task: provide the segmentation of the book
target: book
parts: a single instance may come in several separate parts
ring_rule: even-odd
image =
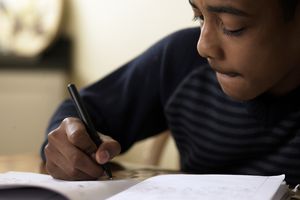
[[[284,183],[284,175],[274,176],[256,176],[234,175],[184,175],[163,175],[150,178],[108,199],[111,200],[122,200],[155,199],[166,199],[170,200],[195,199],[213,200],[217,199],[230,200],[275,200],[288,199],[288,187]],[[146,194],[149,198],[145,198]]]
[[[55,179],[48,175],[40,174],[36,173],[22,172],[8,172],[6,173],[0,174],[0,200],[8,200],[12,199],[25,200],[44,200],[48,199],[55,200],[97,200],[106,199],[111,196],[126,189],[140,181],[136,179],[109,180],[93,181],[67,181]]]
[[[80,200],[84,199],[91,200],[97,199],[122,200],[137,200],[144,199],[148,200],[157,199],[171,200],[188,199],[196,199],[211,200],[209,199],[238,200],[278,200],[289,199],[288,187],[284,182],[284,175],[272,176],[227,175],[198,175],[176,174],[168,174],[155,176],[144,180],[131,178],[119,180],[76,181],[65,181],[55,179],[48,175],[23,172],[7,172],[0,175],[0,199],[39,199]]]

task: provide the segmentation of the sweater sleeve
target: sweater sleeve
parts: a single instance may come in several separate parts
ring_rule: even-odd
[[[171,63],[176,63],[173,58],[180,59],[179,56],[169,52],[175,50],[180,52],[180,47],[174,47],[170,48],[172,42],[184,34],[180,32],[188,32],[187,30],[174,33],[158,42],[147,50],[142,54],[99,81],[82,89],[80,94],[85,104],[93,122],[97,130],[102,133],[110,136],[119,142],[122,148],[122,152],[128,150],[132,145],[135,142],[162,132],[168,128],[164,111],[164,104],[166,97],[163,93],[167,93],[165,87],[167,79],[162,76],[166,76],[166,69],[172,69]],[[78,117],[74,106],[70,99],[62,103],[52,117],[48,126],[47,133],[59,126],[62,120],[67,117]],[[41,155],[44,158],[43,148],[47,143],[47,138],[42,147]]]

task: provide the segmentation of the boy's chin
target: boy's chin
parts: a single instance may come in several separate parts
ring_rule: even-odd
[[[258,96],[260,95],[256,93],[251,93],[241,89],[242,90],[232,90],[226,89],[222,87],[223,92],[228,96],[231,98],[236,101],[248,101],[253,99],[257,97]]]

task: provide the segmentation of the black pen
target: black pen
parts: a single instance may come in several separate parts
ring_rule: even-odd
[[[98,148],[102,143],[102,141],[99,136],[90,118],[82,100],[74,84],[69,84],[68,86],[68,90],[73,101],[75,105],[77,111],[81,120],[85,126],[86,129],[90,137],[96,145]],[[102,168],[106,174],[111,180],[112,178],[112,174],[110,168],[105,164],[100,166],[102,167]]]

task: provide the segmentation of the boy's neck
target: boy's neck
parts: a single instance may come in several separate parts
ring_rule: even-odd
[[[294,70],[290,71],[290,73],[289,73],[272,88],[267,92],[275,96],[282,96],[286,95],[292,91],[293,91],[299,87],[300,87],[300,65],[297,66],[299,67],[295,67]]]

